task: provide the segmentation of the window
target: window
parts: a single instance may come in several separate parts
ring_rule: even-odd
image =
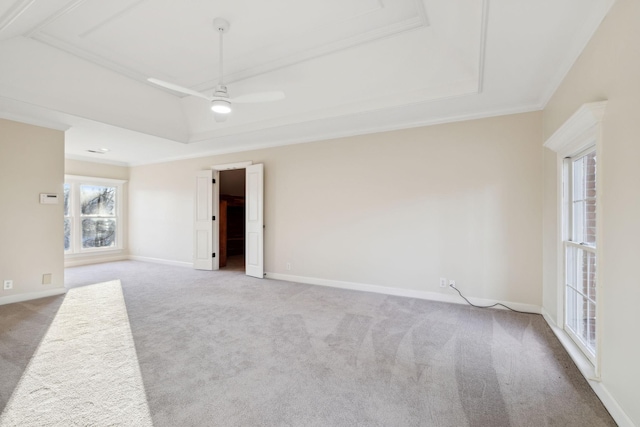
[[[597,165],[595,146],[573,157],[565,159],[565,237],[564,241],[565,259],[565,329],[587,356],[594,362],[596,355],[596,307],[597,303],[596,282],[597,261],[596,256],[596,191]]]
[[[64,188],[64,233],[64,249],[66,254],[75,254],[122,249],[122,221],[121,214],[122,186],[125,181],[84,177],[67,176]]]
[[[67,254],[71,249],[71,231],[72,225],[71,223],[72,219],[70,211],[70,195],[71,185],[66,183],[64,185],[64,250]]]
[[[603,330],[597,300],[601,301],[607,285],[602,283],[602,228],[597,225],[602,223],[603,210],[598,198],[599,189],[606,178],[598,164],[604,146],[603,135],[604,119],[607,100],[583,105],[547,139],[543,146],[557,153],[557,213],[562,225],[549,222],[544,227],[552,227],[557,234],[557,264],[549,264],[549,271],[557,274],[557,289],[544,295],[549,301],[545,308],[546,316],[552,325],[556,323],[563,331],[557,336],[585,376],[596,379],[600,379],[600,365],[599,360],[602,355]],[[557,317],[552,316],[556,308]]]

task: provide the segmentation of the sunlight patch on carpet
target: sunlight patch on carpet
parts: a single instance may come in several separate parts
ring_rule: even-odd
[[[0,417],[0,427],[18,426],[123,425],[152,426],[151,419],[123,296],[120,281],[116,280],[69,290],[60,308]]]

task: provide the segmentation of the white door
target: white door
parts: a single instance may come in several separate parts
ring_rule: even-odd
[[[213,201],[215,200],[214,171],[210,170],[198,171],[196,175],[196,184],[194,214],[194,256],[193,265],[195,269],[210,270],[218,270],[218,259],[215,255],[218,245],[214,235],[213,219],[214,215],[213,210],[214,210]]]
[[[246,191],[245,198],[246,220],[246,239],[245,262],[247,275],[260,278],[264,278],[264,249],[263,245],[264,231],[263,208],[263,164],[257,164],[246,167]]]

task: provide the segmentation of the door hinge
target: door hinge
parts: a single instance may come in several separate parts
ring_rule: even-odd
[[[212,253],[212,258],[215,258],[216,254],[214,253]]]
[[[216,182],[216,180],[214,179],[212,179],[212,183],[215,184]]]
[[[215,216],[212,216],[212,221],[215,221]]]

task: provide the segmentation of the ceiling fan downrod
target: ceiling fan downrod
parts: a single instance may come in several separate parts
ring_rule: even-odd
[[[224,33],[228,31],[230,27],[229,21],[219,17],[214,19],[213,23],[214,27],[219,33],[219,82],[214,91],[214,96],[224,98],[228,98],[228,94],[226,86],[224,85],[223,62],[223,39]],[[229,101],[221,99],[219,100],[213,100],[211,108],[215,113],[223,114],[227,114],[231,112],[231,105]]]

